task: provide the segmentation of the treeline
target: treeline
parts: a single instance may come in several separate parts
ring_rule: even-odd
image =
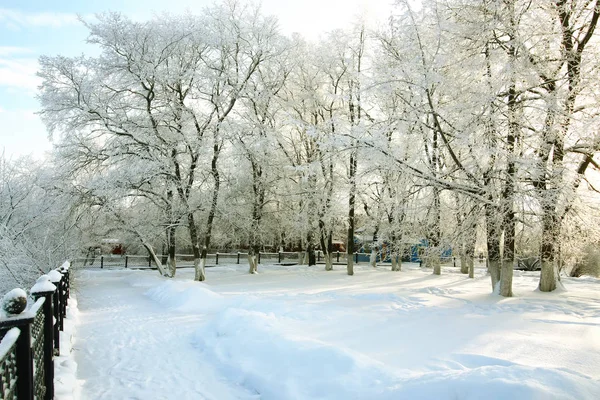
[[[276,20],[247,3],[232,1],[206,9],[202,15],[162,16],[140,23],[119,14],[107,13],[86,24],[97,56],[41,57],[41,115],[56,141],[54,167],[56,189],[87,209],[97,234],[127,233],[152,254],[164,275],[174,275],[177,247],[192,247],[198,280],[205,280],[206,252],[211,248],[249,247],[250,272],[256,272],[258,251],[267,245],[284,248],[300,246],[310,256],[318,248],[324,252],[329,270],[334,240],[342,239],[351,255],[358,230],[384,243],[391,251],[393,270],[401,270],[401,255],[414,243],[427,239],[426,263],[439,275],[441,251],[451,245],[465,267],[472,266],[476,248],[485,249],[493,288],[504,296],[512,296],[512,270],[517,256],[539,256],[542,264],[540,290],[553,291],[557,286],[559,267],[573,265],[580,249],[594,242],[596,203],[589,195],[594,183],[587,178],[598,166],[594,157],[598,149],[598,40],[594,34],[600,10],[599,1],[425,0],[417,10],[408,1],[398,1],[391,19],[374,30],[359,20],[349,29],[332,32],[313,42],[279,33]],[[156,255],[155,247],[164,243],[170,256],[165,266]],[[347,272],[353,274],[352,257],[348,257]]]

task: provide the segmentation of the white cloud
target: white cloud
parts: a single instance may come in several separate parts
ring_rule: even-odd
[[[31,49],[22,47],[10,46],[0,46],[0,57],[9,56],[28,54],[32,54],[33,52]]]
[[[0,114],[0,152],[4,152],[9,157],[14,157],[22,155],[31,154],[35,157],[42,157],[46,151],[49,151],[52,147],[50,142],[44,125],[38,116],[31,110],[20,109],[22,110],[3,110]]]
[[[48,27],[59,28],[63,26],[77,24],[78,22],[77,14],[71,13],[46,12],[26,13],[18,10],[10,9],[0,8],[0,23],[12,29],[17,29],[27,27]]]
[[[0,87],[4,87],[20,89],[24,89],[32,93],[36,91],[41,82],[40,78],[36,76],[39,66],[36,59],[22,58],[1,58],[2,53],[0,51]]]

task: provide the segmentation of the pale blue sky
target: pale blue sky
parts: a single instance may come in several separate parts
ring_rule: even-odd
[[[93,48],[85,43],[87,32],[78,19],[77,14],[86,19],[92,19],[94,14],[106,11],[119,11],[135,19],[146,19],[158,12],[181,13],[185,12],[200,13],[205,6],[212,4],[212,0],[37,0],[0,0],[0,150],[10,157],[32,153],[37,159],[51,147],[45,128],[34,112],[40,108],[35,96],[39,80],[35,75],[38,68],[37,60],[40,55],[63,55],[70,56],[93,52]],[[378,18],[385,18],[389,13],[391,0],[262,0],[264,13],[278,16],[283,33],[299,32],[307,37],[314,38],[326,31],[344,26],[352,21],[356,15],[364,11]]]

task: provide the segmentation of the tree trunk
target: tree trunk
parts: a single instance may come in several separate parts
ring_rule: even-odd
[[[401,271],[402,265],[402,258],[398,252],[394,251],[391,254],[391,259],[392,271]]]
[[[144,248],[148,251],[150,256],[154,262],[156,264],[160,274],[163,276],[168,277],[172,277],[169,275],[169,271],[165,269],[161,261],[156,254],[152,246],[146,242],[142,241],[142,244]]]
[[[376,268],[377,266],[377,250],[375,246],[374,245],[371,249],[370,259],[370,263],[373,268]]]
[[[261,166],[253,159],[251,154],[250,154],[253,177],[253,195],[254,193],[253,203],[250,250],[248,255],[249,263],[249,273],[254,274],[258,273],[257,269],[258,265],[258,256],[261,246],[261,237],[260,233],[264,202],[265,198],[265,189],[262,180],[263,171]]]
[[[170,277],[174,277],[176,273],[176,258],[175,254],[176,254],[175,232],[176,228],[172,225],[168,230],[168,259],[167,264],[169,269]]]
[[[356,179],[357,157],[356,150],[352,150],[350,157],[350,165],[349,174],[350,184],[349,203],[348,220],[347,243],[347,274],[352,276],[355,273],[353,268],[354,262],[353,258],[354,250],[354,241],[355,219],[355,206],[356,184]]]
[[[519,133],[518,109],[516,83],[516,48],[514,44],[514,39],[516,35],[515,5],[513,0],[507,2],[510,19],[509,32],[510,42],[507,49],[510,60],[509,66],[511,75],[507,101],[508,115],[508,133],[506,138],[507,154],[507,165],[505,173],[504,189],[502,195],[502,205],[504,240],[503,259],[499,295],[506,297],[512,297],[512,290],[513,268],[515,256],[515,220],[514,203],[516,170],[515,155],[515,146]]]
[[[199,245],[199,240],[197,227],[195,223],[195,219],[193,213],[189,212],[187,216],[188,222],[188,229],[192,246],[194,262],[195,276],[194,281],[203,281],[206,279],[204,270],[205,260],[203,264],[201,258],[201,253]]]
[[[254,248],[250,247],[249,250],[248,254],[249,272],[251,274],[256,274],[258,273],[257,269],[258,265],[258,253]]]
[[[307,248],[307,250],[308,266],[312,266],[316,265],[316,255],[314,247],[315,246],[311,243],[310,243]]]
[[[473,279],[474,277],[474,258],[472,257],[468,257],[467,260],[468,264],[469,278]]]
[[[211,205],[207,219],[206,232],[204,238],[204,243],[200,258],[200,262],[195,264],[196,271],[195,278],[196,281],[202,281],[206,280],[205,270],[208,247],[210,246],[212,230],[218,202],[218,198],[220,186],[220,175],[217,167],[217,163],[220,151],[220,147],[218,141],[218,129],[214,136],[213,157],[211,163],[211,172],[213,177],[214,183]]]
[[[433,187],[433,197],[434,201],[433,208],[434,217],[433,229],[434,231],[431,237],[428,258],[428,262],[433,269],[433,275],[441,275],[441,210],[440,191],[437,187]]]
[[[201,253],[199,258],[194,257],[195,278],[193,279],[196,281],[205,281],[206,279],[205,271],[207,254],[207,249],[208,248],[204,247]],[[194,254],[198,248],[197,245],[193,247],[195,248]]]
[[[463,246],[460,251],[460,272],[463,274],[468,274],[469,270],[469,267],[467,263],[467,259],[465,246],[463,244]]]
[[[436,275],[441,275],[441,259],[438,251],[434,251],[436,252],[430,256],[430,262],[433,268],[433,274]]]
[[[465,259],[469,275],[469,278],[474,278],[474,268],[475,248],[476,244],[477,224],[477,220],[474,215],[473,221],[470,227],[470,231],[467,237],[466,245],[465,249]]]
[[[541,270],[539,286],[540,291],[545,292],[550,292],[555,290],[557,286],[557,274],[555,262],[555,244],[558,239],[557,219],[554,210],[554,205],[547,202],[543,207],[543,216],[542,220],[543,228],[542,233],[541,256]]]
[[[168,255],[169,251],[168,247],[169,237],[169,233],[167,229],[166,234],[166,242],[168,243],[163,243],[162,247],[161,256],[161,261],[163,265],[167,265],[168,261]]]
[[[498,284],[500,280],[501,257],[500,250],[500,241],[496,218],[496,209],[490,204],[485,204],[486,222],[487,244],[488,257],[487,259],[488,265],[488,269],[491,279],[492,289],[496,294],[499,289]]]
[[[325,263],[325,270],[328,271],[334,270],[333,269],[332,255],[333,245],[332,241],[333,235],[332,229],[328,231],[330,232],[326,232],[325,222],[321,216],[319,221],[320,233],[320,243],[323,250]]]
[[[325,269],[326,271],[330,271],[333,270],[333,260],[332,262],[333,254],[331,253],[326,253],[325,255],[324,253]]]

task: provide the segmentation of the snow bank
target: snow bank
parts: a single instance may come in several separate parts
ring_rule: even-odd
[[[431,286],[431,278],[418,271],[412,280],[407,280],[402,292],[392,293],[386,290],[388,277],[374,270],[371,284],[364,278],[359,285],[348,285],[347,278],[329,274],[316,284],[309,273],[304,281],[290,284],[285,271],[276,274],[263,273],[251,289],[246,289],[248,283],[240,278],[239,283],[223,280],[221,294],[210,289],[219,287],[203,283],[177,280],[158,280],[144,293],[169,312],[195,314],[198,326],[193,332],[181,335],[181,340],[190,341],[198,352],[197,359],[210,363],[224,380],[266,400],[339,399],[551,399],[596,399],[600,391],[600,382],[594,373],[582,374],[566,350],[552,353],[553,346],[561,346],[550,333],[539,320],[542,316],[549,321],[556,315],[574,319],[562,328],[566,332],[588,332],[598,315],[596,306],[585,312],[561,299],[537,299],[538,293],[532,292],[528,298],[496,299],[488,294],[488,282],[467,281],[461,277],[445,277],[451,284]],[[537,355],[538,360],[516,355],[514,351]],[[484,291],[472,290],[473,283],[480,284]],[[573,350],[582,355],[586,352],[578,347]],[[393,357],[407,358],[402,362],[396,362]],[[549,347],[532,349],[541,343]],[[528,328],[514,332],[522,324]],[[238,275],[227,275],[232,281]]]
[[[151,289],[146,292],[147,296],[164,306],[180,312],[208,312],[221,309],[226,306],[225,299],[221,296],[209,289],[207,285],[200,282],[187,282],[168,280]]]
[[[490,400],[499,399],[551,399],[558,400],[595,399],[600,391],[600,384],[591,380],[587,377],[576,375],[571,372],[558,369],[529,367],[508,362],[504,360],[490,358],[477,355],[463,355],[464,359],[470,359],[470,363],[448,361],[449,365],[443,368],[422,374],[418,374],[410,378],[403,380],[399,386],[391,389],[392,396],[388,399],[400,398],[415,399],[465,399],[472,400],[485,398]]]
[[[77,305],[77,300],[71,292],[67,309],[67,316],[64,320],[64,329],[60,334],[60,356],[54,358],[55,374],[54,380],[55,400],[71,400],[80,398],[79,391],[80,385],[76,377],[77,369],[77,364],[74,359],[73,346],[75,337],[79,311]]]
[[[262,399],[330,399],[371,398],[384,392],[392,377],[384,371],[383,365],[363,355],[291,332],[285,328],[286,320],[271,314],[237,308],[224,310],[197,332],[195,336],[197,348],[227,375],[231,381],[259,393]]]
[[[325,343],[291,331],[288,327],[292,322],[273,314],[241,309],[225,309],[198,330],[195,336],[195,344],[202,353],[201,357],[209,359],[230,380],[248,389],[255,390],[263,400],[307,399],[447,399],[593,399],[600,391],[600,384],[585,377],[557,369],[528,367],[476,355],[466,355],[431,367],[430,371],[419,373],[406,370],[394,370],[367,356],[332,343]],[[411,346],[408,342],[398,342],[398,346]]]

